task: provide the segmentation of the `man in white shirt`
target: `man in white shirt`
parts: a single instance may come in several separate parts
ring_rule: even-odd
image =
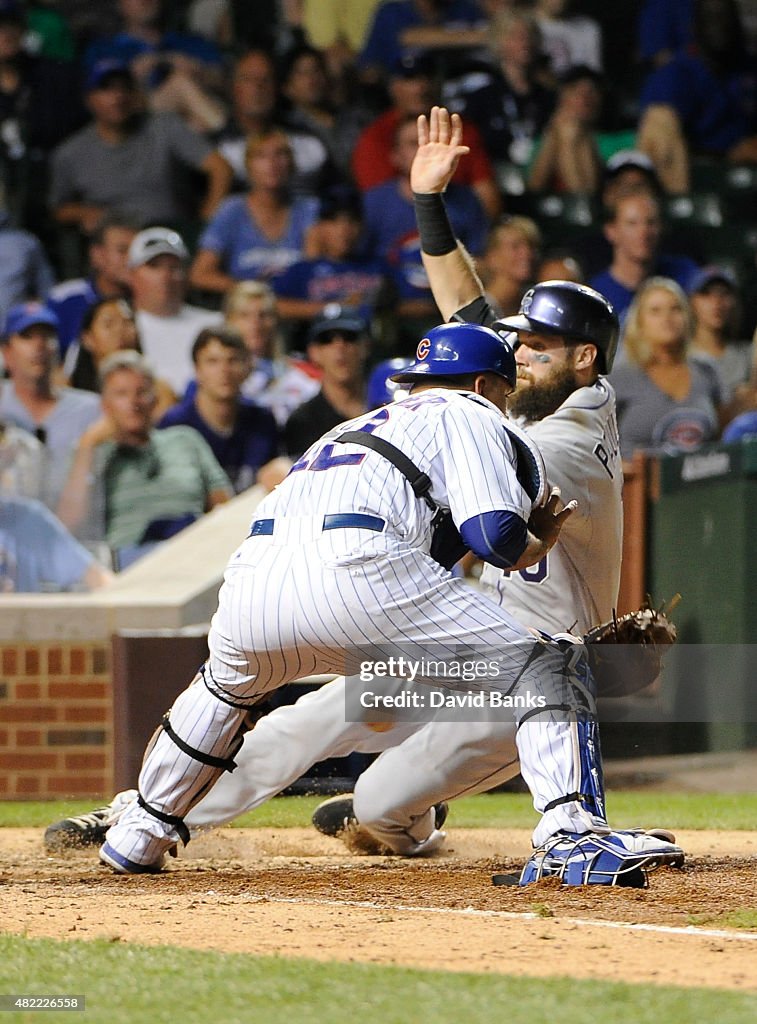
[[[222,322],[222,314],[186,304],[188,251],[180,235],[175,231],[162,227],[152,227],[139,232],[134,238],[129,250],[128,264],[137,326],[143,352],[158,378],[165,380],[179,398],[195,374],[190,351],[198,333],[206,327],[217,326]]]

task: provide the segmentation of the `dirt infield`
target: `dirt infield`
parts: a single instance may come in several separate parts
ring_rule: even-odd
[[[96,863],[94,852],[49,857],[42,848],[41,831],[3,828],[0,832],[0,910],[3,931],[31,936],[178,945],[227,951],[537,976],[557,975],[757,991],[757,930],[734,929],[734,913],[757,912],[757,832],[680,832],[678,838],[689,855],[686,869],[655,872],[648,889],[566,888],[547,881],[525,888],[491,886],[491,873],[518,869],[530,848],[527,831],[451,830],[447,851],[435,859],[407,861],[396,858],[355,857],[341,843],[306,829],[227,829],[195,841],[160,877],[117,877]]]

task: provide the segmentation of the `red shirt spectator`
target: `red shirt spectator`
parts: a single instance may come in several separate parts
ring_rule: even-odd
[[[356,182],[362,191],[383,183],[393,177],[396,172],[392,164],[392,150],[398,127],[404,116],[399,110],[392,108],[381,115],[364,130],[359,139],[353,155],[352,169]],[[484,148],[477,127],[466,123],[464,143],[470,147],[470,153],[459,164],[453,182],[473,187],[480,181],[491,181],[494,175],[491,162]]]

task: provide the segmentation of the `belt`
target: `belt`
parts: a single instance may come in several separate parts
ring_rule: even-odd
[[[376,532],[383,532],[386,524],[383,518],[373,515],[361,513],[336,513],[323,516],[322,530],[326,531],[335,529],[348,528],[366,529]],[[272,518],[256,520],[252,525],[249,536],[269,536],[273,534],[276,520]]]

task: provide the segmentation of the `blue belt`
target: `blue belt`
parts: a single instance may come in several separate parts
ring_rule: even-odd
[[[386,524],[383,518],[373,515],[361,513],[338,513],[325,515],[323,519],[322,531],[344,528],[366,529],[376,532],[383,532]],[[249,536],[268,536],[273,534],[274,530],[275,519],[257,519],[252,525]]]

